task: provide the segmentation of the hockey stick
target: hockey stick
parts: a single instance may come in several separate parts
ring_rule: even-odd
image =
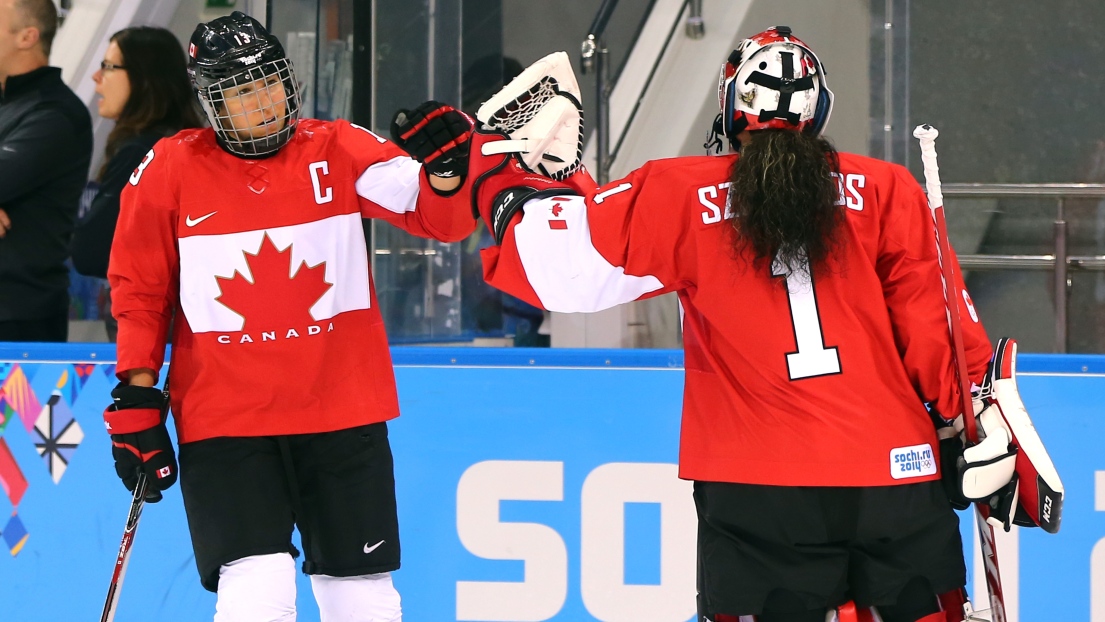
[[[965,350],[954,277],[951,264],[951,249],[948,241],[935,144],[938,131],[930,125],[920,125],[914,131],[914,136],[919,140],[928,196],[928,202],[934,225],[950,330],[953,343],[956,373],[961,395],[966,436],[969,443],[974,444],[979,442],[977,424],[975,420],[965,356]],[[979,502],[975,504],[975,517],[982,551],[990,602],[990,622],[1006,622],[1003,593],[999,569],[993,526],[987,522],[990,512],[989,505]],[[968,609],[969,603],[965,608],[966,620],[980,620]]]
[[[137,529],[144,505],[148,499],[155,501],[160,500],[161,496],[157,490],[150,490],[148,478],[144,472],[140,469],[120,545],[118,551],[113,573],[101,618],[101,622],[112,622],[114,619],[123,582],[129,561]],[[164,422],[169,406],[169,379],[167,373],[163,389],[164,401],[161,416]]]
[[[145,501],[148,483],[145,473],[139,473],[138,482],[135,489],[116,561],[103,612],[101,618],[101,622],[113,622],[115,615],[119,594],[128,565],[134,539]]]

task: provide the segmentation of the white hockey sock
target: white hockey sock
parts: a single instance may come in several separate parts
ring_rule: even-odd
[[[245,557],[221,566],[214,622],[296,622],[296,569],[294,559],[286,553]]]
[[[335,577],[324,575],[311,575],[313,591],[321,613],[321,622],[401,622],[402,617],[400,597],[392,582],[390,572],[349,577]]]

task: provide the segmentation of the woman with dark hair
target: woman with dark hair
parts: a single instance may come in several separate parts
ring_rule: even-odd
[[[107,140],[104,162],[97,175],[99,188],[88,211],[77,225],[71,249],[74,266],[79,273],[90,276],[106,278],[109,255],[119,212],[120,195],[134,171],[159,139],[172,135],[183,129],[201,127],[202,123],[186,69],[186,57],[180,44],[170,31],[159,27],[129,27],[112,35],[99,70],[93,76],[99,97],[98,112],[102,118],[115,120],[115,125]],[[109,296],[103,296],[109,338],[114,341],[116,324],[110,313]]]
[[[932,217],[922,190],[906,168],[834,149],[821,135],[833,103],[822,65],[809,47],[781,25],[744,40],[722,66],[716,132],[733,148],[726,156],[659,159],[597,189],[584,173],[536,175],[569,160],[547,151],[538,168],[507,154],[516,147],[481,128],[469,139],[476,210],[495,236],[496,245],[483,250],[484,276],[491,285],[554,312],[589,312],[668,292],[677,292],[682,306],[686,372],[678,476],[692,481],[698,517],[698,619],[719,622],[825,622],[828,610],[850,601],[862,608],[875,608],[884,622],[943,622],[961,619],[966,574],[958,522],[948,498],[962,495],[960,466],[984,467],[976,452],[964,457],[952,422],[964,415],[956,375]],[[992,350],[962,281],[953,255],[952,303],[960,306],[968,379],[981,384]],[[490,116],[508,118],[528,91]],[[1007,483],[1008,475],[991,489],[971,498],[987,497]]]

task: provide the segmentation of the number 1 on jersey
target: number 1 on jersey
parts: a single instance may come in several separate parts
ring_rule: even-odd
[[[804,258],[801,265],[793,268],[776,259],[772,265],[772,275],[785,278],[793,330],[798,351],[786,354],[789,377],[793,380],[840,373],[841,369],[838,353],[836,347],[825,348],[812,280],[810,267]]]

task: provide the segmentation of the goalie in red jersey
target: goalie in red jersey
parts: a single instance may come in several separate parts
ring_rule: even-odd
[[[399,598],[389,575],[400,563],[392,458],[385,422],[400,414],[388,345],[372,284],[361,219],[378,218],[419,236],[446,241],[462,240],[476,228],[461,186],[466,163],[467,118],[457,112],[411,115],[409,125],[421,120],[419,136],[443,140],[406,146],[422,155],[422,165],[386,139],[349,122],[300,119],[298,83],[280,42],[252,18],[237,12],[197,27],[189,46],[189,71],[212,128],[188,130],[158,142],[134,172],[124,193],[109,269],[114,313],[119,323],[116,401],[105,413],[119,475],[132,490],[141,470],[157,492],[177,479],[175,455],[158,408],[164,398],[155,385],[172,324],[171,401],[179,442],[181,488],[202,586],[218,593],[216,621],[295,619],[295,550],[290,542],[294,525],[302,532],[304,563],[324,620],[393,621],[401,619]]]
[[[987,498],[1010,482],[1014,447],[999,442],[992,453],[961,458],[963,448],[952,424],[962,413],[932,218],[921,188],[905,167],[837,151],[821,135],[833,105],[823,66],[811,49],[783,26],[745,39],[722,66],[715,136],[732,148],[727,155],[658,160],[598,189],[579,167],[580,108],[570,69],[551,55],[526,71],[481,109],[472,147],[473,208],[493,231],[497,243],[483,253],[485,279],[502,290],[553,312],[589,312],[673,291],[682,303],[686,374],[680,449],[680,477],[693,481],[698,516],[699,612],[703,621],[825,622],[827,610],[839,615],[878,615],[883,622],[943,622],[963,619],[965,568],[959,526],[948,492],[961,504],[964,477],[977,498]],[[993,350],[965,289],[955,258],[951,256],[970,381],[981,384]]]

